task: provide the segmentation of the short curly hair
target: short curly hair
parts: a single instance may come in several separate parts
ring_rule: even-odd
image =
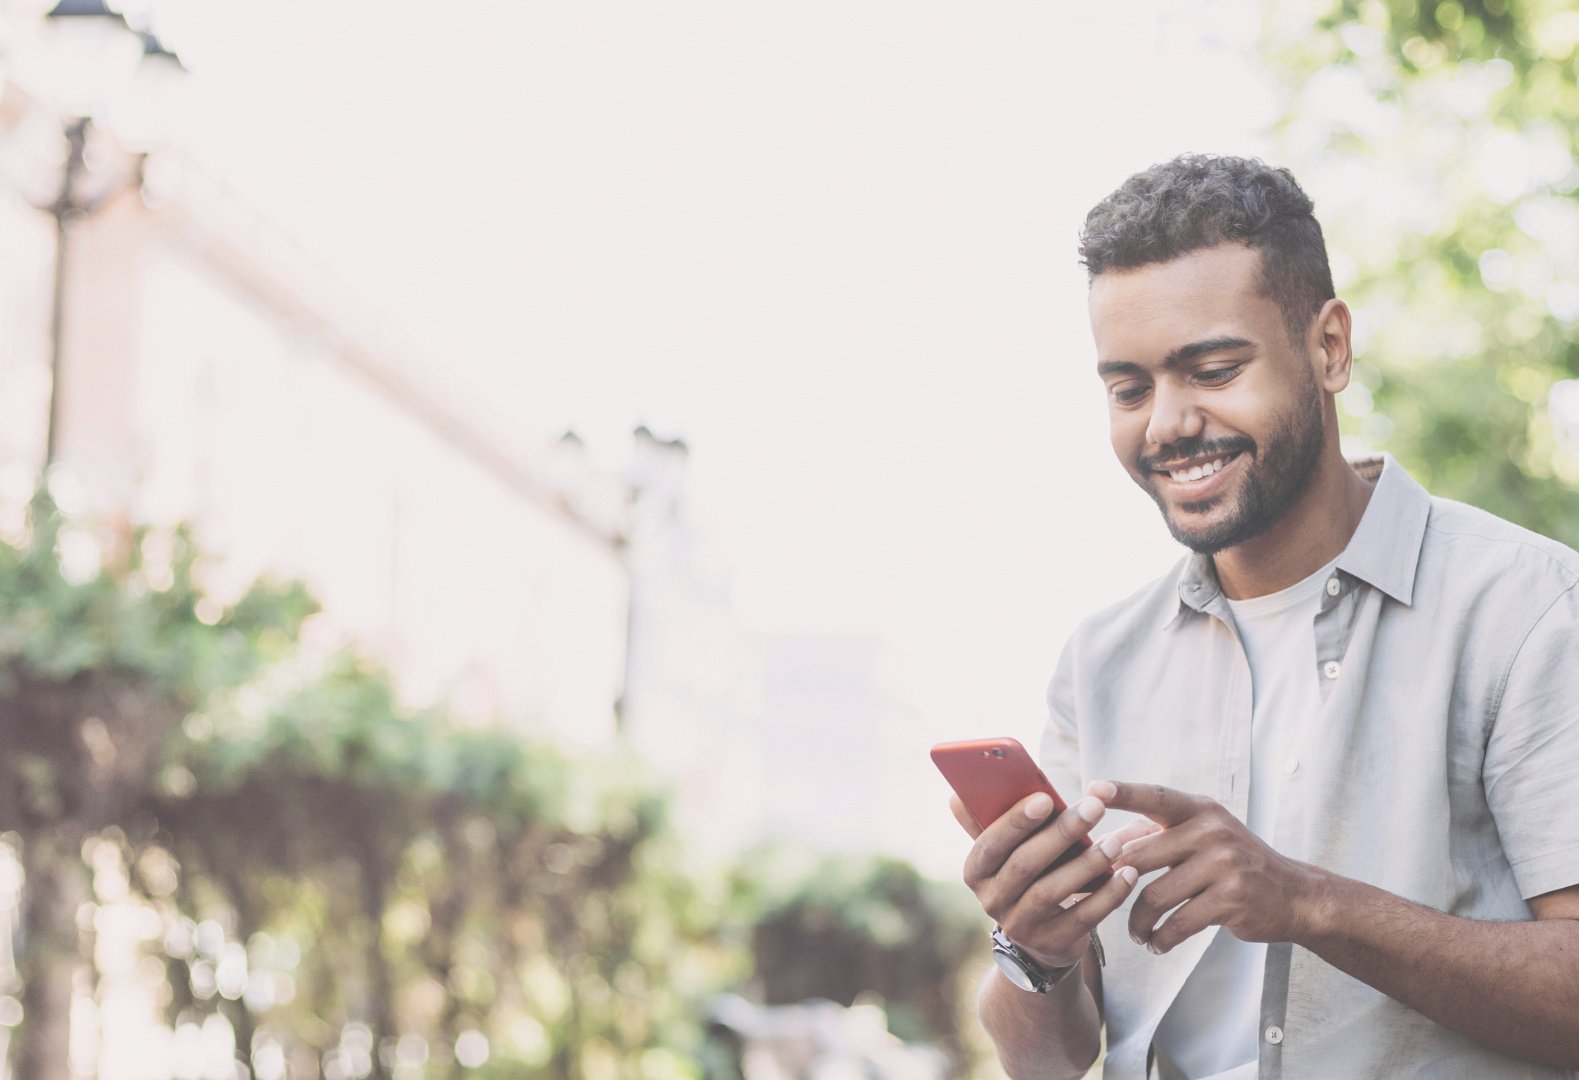
[[[1335,295],[1322,230],[1313,213],[1313,203],[1287,169],[1270,167],[1256,158],[1185,154],[1132,176],[1088,213],[1080,238],[1080,257],[1093,281],[1099,274],[1158,263],[1223,243],[1239,243],[1261,252],[1260,290],[1279,305],[1291,341],[1298,343],[1321,306]]]

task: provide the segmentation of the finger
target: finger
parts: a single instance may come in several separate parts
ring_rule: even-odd
[[[1045,816],[1052,806],[1046,795],[1030,797],[983,831],[966,861],[965,878],[991,916],[1016,904],[1028,888],[1060,860],[1072,845],[1079,844],[1106,811],[1098,798],[1086,797],[1048,823]],[[1046,806],[1037,806],[1037,798],[1046,799]],[[1029,815],[1039,812],[1043,815],[1034,819]]]
[[[972,839],[978,838],[983,829],[956,794],[950,796],[950,808],[956,820]]]
[[[1053,800],[1044,793],[1036,793],[1022,800],[992,823],[981,830],[966,861],[966,880],[985,878],[997,872],[1003,865],[1006,859],[1032,835],[1044,827],[1053,810]]]
[[[1165,954],[1192,936],[1224,921],[1219,907],[1210,891],[1198,895],[1175,909],[1161,925],[1154,930],[1147,944],[1149,950],[1157,955]]]
[[[1159,921],[1167,912],[1192,899],[1207,889],[1211,883],[1211,877],[1203,862],[1187,861],[1155,878],[1140,890],[1132,907],[1128,922],[1131,938],[1141,944],[1148,944]]]
[[[1117,839],[1120,846],[1120,854],[1116,857],[1115,863],[1123,863],[1123,849],[1132,843],[1145,837],[1157,834],[1162,831],[1162,827],[1146,819],[1137,819],[1117,830],[1103,835],[1099,840],[1113,837]]]
[[[1199,849],[1199,838],[1192,829],[1183,826],[1166,829],[1159,827],[1149,834],[1126,841],[1114,862],[1115,866],[1133,865],[1142,874],[1182,863]]]
[[[1100,879],[1099,883],[1105,881],[1117,867],[1114,861],[1121,858],[1124,847],[1130,842],[1159,831],[1161,827],[1149,821],[1142,819],[1133,821],[1117,830],[1105,834],[1095,840],[1092,846],[1080,858],[1081,865],[1090,869],[1093,875],[1088,881]]]
[[[1127,783],[1103,780],[1088,785],[1087,792],[1101,799],[1107,806],[1140,814],[1155,822],[1167,826],[1177,825],[1198,813],[1209,800],[1160,785]]]
[[[1127,829],[1105,835],[1074,858],[1044,873],[1025,890],[1022,901],[1039,910],[1047,910],[1050,906],[1070,907],[1073,902],[1080,902],[1107,884],[1111,876],[1113,859],[1122,851],[1124,833]]]
[[[1125,868],[1115,873],[1110,880],[1052,920],[1031,913],[1030,905],[1025,905],[1006,920],[999,920],[1006,934],[1035,959],[1049,967],[1067,966],[1085,955],[1091,933],[1123,903],[1135,886],[1139,874],[1132,868]]]
[[[1080,855],[1087,845],[1087,836],[1106,810],[1097,799],[1087,798],[1061,813],[1036,832],[1027,836],[1011,851],[1006,854],[997,868],[991,871],[999,905],[1010,905],[1016,902],[1025,890],[1059,864]],[[985,832],[978,845],[987,839]]]

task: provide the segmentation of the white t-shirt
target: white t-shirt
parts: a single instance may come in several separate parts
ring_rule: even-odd
[[[1252,699],[1251,771],[1246,824],[1259,838],[1275,846],[1273,833],[1285,763],[1294,758],[1305,731],[1318,717],[1322,703],[1318,675],[1311,658],[1315,656],[1314,621],[1324,586],[1333,574],[1336,561],[1281,592],[1241,601],[1228,600],[1251,671]],[[1161,1077],[1197,1080],[1254,1080],[1257,1073],[1260,1007],[1266,945],[1241,941],[1231,933],[1214,927],[1215,936],[1159,1025],[1154,1039]]]

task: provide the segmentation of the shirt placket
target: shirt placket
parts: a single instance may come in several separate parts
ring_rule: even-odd
[[[1219,590],[1203,585],[1196,588],[1197,594],[1210,593],[1197,610],[1221,623],[1235,643],[1234,661],[1223,674],[1219,704],[1221,719],[1218,774],[1211,795],[1241,821],[1247,820],[1252,760],[1251,733],[1253,717],[1253,690],[1249,665],[1232,611]]]
[[[1320,608],[1313,620],[1316,674],[1324,707],[1343,672],[1343,663],[1352,626],[1357,583],[1335,569],[1323,586]],[[1293,945],[1287,942],[1269,943],[1264,967],[1258,1069],[1258,1080],[1283,1080],[1284,1048],[1290,1026],[1288,1007]],[[1307,739],[1319,737],[1319,732],[1302,732],[1282,767],[1284,775],[1274,827],[1274,846],[1280,854],[1293,859],[1305,859],[1303,832],[1305,792],[1310,771],[1299,768]]]

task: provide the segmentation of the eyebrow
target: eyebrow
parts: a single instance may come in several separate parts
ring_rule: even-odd
[[[1171,370],[1205,355],[1254,346],[1254,341],[1232,336],[1219,336],[1185,344],[1173,350],[1164,357],[1162,364],[1163,370]],[[1099,376],[1140,374],[1145,371],[1144,366],[1134,361],[1122,360],[1103,360],[1096,366]]]

